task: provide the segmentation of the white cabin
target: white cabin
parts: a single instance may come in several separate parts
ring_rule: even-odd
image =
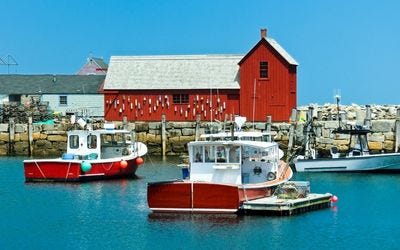
[[[67,153],[63,155],[63,159],[86,159],[91,160],[102,159],[106,159],[130,155],[134,151],[133,137],[130,131],[122,130],[95,130],[91,131],[87,130],[74,130],[68,132]]]
[[[201,181],[217,183],[234,184],[253,184],[265,182],[276,177],[279,165],[279,160],[281,154],[277,144],[273,142],[251,141],[232,141],[221,140],[217,141],[197,141],[188,143],[190,164],[190,181]]]

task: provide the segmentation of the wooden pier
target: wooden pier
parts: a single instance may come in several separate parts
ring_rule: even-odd
[[[329,193],[323,194],[310,193],[304,198],[286,199],[278,198],[278,196],[274,196],[248,201],[243,203],[242,209],[245,214],[259,214],[278,215],[282,216],[298,214],[318,209],[327,208],[331,206],[331,200],[332,194]]]

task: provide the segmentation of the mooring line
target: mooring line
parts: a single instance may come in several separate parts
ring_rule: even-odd
[[[47,179],[43,172],[42,171],[40,167],[36,161],[34,161],[36,166],[37,166],[40,172],[45,179]]]
[[[71,164],[71,162],[69,162],[69,163],[66,175],[65,180],[66,182],[68,177],[68,176]]]

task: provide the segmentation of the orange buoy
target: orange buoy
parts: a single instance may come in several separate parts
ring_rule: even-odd
[[[120,167],[124,169],[128,166],[128,165],[127,161],[123,160],[120,162]]]
[[[137,158],[136,159],[136,163],[138,166],[143,164],[144,162],[143,158],[139,157]]]
[[[331,202],[333,202],[334,203],[338,201],[338,197],[334,195],[331,197]]]

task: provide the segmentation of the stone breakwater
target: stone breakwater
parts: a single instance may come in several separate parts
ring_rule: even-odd
[[[65,121],[54,124],[24,124],[11,122],[0,124],[0,155],[14,155],[25,156],[32,155],[36,157],[51,157],[60,156],[67,150],[67,131],[75,127]],[[187,143],[195,139],[197,135],[223,129],[224,124],[201,121],[197,122],[163,122],[138,122],[130,123],[114,122],[117,128],[124,127],[135,132],[137,140],[147,144],[150,154],[159,155],[163,154],[163,143],[166,155],[178,155],[187,153]],[[371,106],[369,110],[371,114],[370,128],[373,132],[368,135],[370,149],[377,152],[395,152],[396,130],[396,120],[400,120],[398,114],[398,106]],[[338,127],[338,114],[336,105],[330,105],[318,106],[314,105],[312,111],[314,119],[313,126],[316,137],[316,148],[321,152],[328,152],[331,146],[335,146],[344,151],[348,148],[349,138],[345,135],[333,134],[332,131]],[[266,122],[248,123],[244,124],[243,130],[249,130],[266,131],[270,126],[273,139],[279,143],[284,150],[289,140],[290,126],[294,126],[294,146],[301,146],[305,139],[304,135],[309,107],[299,107],[297,119],[292,123],[274,123],[270,124]],[[363,106],[352,105],[350,106],[340,106],[341,123],[348,126],[356,124],[364,124],[367,117],[367,107]],[[102,127],[101,122],[93,127]],[[163,138],[163,128],[166,134]]]

